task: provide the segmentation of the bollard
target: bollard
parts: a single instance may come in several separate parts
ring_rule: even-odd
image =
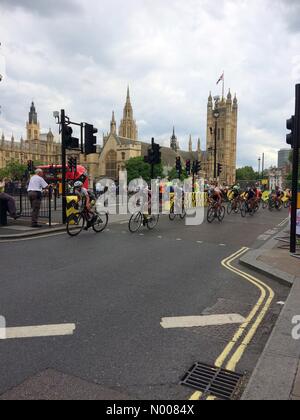
[[[0,226],[7,226],[7,208],[6,201],[0,199]]]

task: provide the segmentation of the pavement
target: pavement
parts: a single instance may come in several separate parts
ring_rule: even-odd
[[[136,235],[129,234],[126,220],[114,215],[106,231],[98,235],[86,231],[76,238],[71,238],[65,233],[11,241],[0,241],[1,270],[0,287],[0,301],[1,315],[5,317],[8,329],[33,330],[28,326],[41,326],[75,324],[74,334],[64,336],[21,337],[0,341],[0,395],[2,399],[125,399],[186,400],[192,397],[194,391],[181,385],[180,380],[196,361],[213,365],[231,342],[238,326],[233,324],[164,329],[161,324],[162,318],[210,316],[237,314],[246,319],[256,306],[262,292],[248,278],[253,271],[240,265],[236,257],[247,248],[258,249],[277,234],[288,213],[284,211],[280,213],[261,212],[253,217],[242,218],[238,215],[227,216],[222,224],[218,222],[187,227],[179,218],[172,222],[163,216],[154,232],[144,228]],[[248,345],[234,355],[236,347],[227,359],[235,358],[237,372],[247,372],[246,379],[253,373],[282,309],[277,302],[286,301],[291,287],[259,273],[259,280],[264,286],[264,290],[271,290],[275,297],[261,317],[259,328],[254,323],[248,326],[255,335]],[[234,268],[225,268],[221,263],[230,257]]]
[[[290,293],[286,301],[282,303],[283,309],[276,323],[273,331],[261,356],[245,391],[242,400],[300,400],[300,327],[297,327],[300,323],[300,260],[289,254],[288,243],[288,238],[289,234],[288,230],[282,230],[280,234],[268,241],[258,250],[252,250],[240,259],[241,264],[268,276],[283,284],[287,285],[291,288]]]

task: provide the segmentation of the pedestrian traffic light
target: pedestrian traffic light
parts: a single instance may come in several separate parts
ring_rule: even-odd
[[[77,170],[77,158],[71,157],[68,160],[68,167],[70,172],[74,172],[74,174]]]
[[[69,126],[66,125],[64,128],[64,140],[65,148],[71,150],[79,149],[79,139],[72,136],[73,134],[73,129]]]
[[[287,122],[286,126],[287,130],[291,131],[291,133],[287,134],[286,139],[287,144],[291,146],[293,149],[295,146],[295,118],[293,115]]]
[[[223,165],[222,164],[218,164],[218,178],[223,172]]]
[[[186,162],[186,172],[188,176],[191,174],[191,162],[192,161],[188,160]]]
[[[93,126],[94,125],[86,124],[85,127],[85,153],[86,155],[95,154],[97,153],[97,137],[94,135],[98,133],[98,129]]]

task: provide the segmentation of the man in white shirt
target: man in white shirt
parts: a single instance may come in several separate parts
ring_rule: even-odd
[[[31,205],[32,211],[32,228],[39,228],[41,227],[38,223],[39,214],[42,200],[42,193],[44,189],[48,188],[48,184],[46,182],[43,178],[43,172],[41,169],[37,169],[34,176],[31,179],[28,188],[28,194]]]

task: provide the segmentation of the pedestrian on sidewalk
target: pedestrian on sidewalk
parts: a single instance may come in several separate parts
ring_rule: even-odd
[[[32,218],[32,228],[41,228],[42,226],[38,224],[38,221],[40,210],[43,194],[43,190],[47,189],[49,186],[43,178],[44,174],[42,169],[37,169],[34,176],[30,180],[28,188],[28,194],[31,205],[32,211],[31,220]]]
[[[13,218],[15,220],[19,218],[20,217],[17,213],[16,207],[16,203],[14,199],[11,195],[5,193],[6,178],[1,181],[0,179],[0,199],[2,203],[4,203],[5,206],[11,218]]]

